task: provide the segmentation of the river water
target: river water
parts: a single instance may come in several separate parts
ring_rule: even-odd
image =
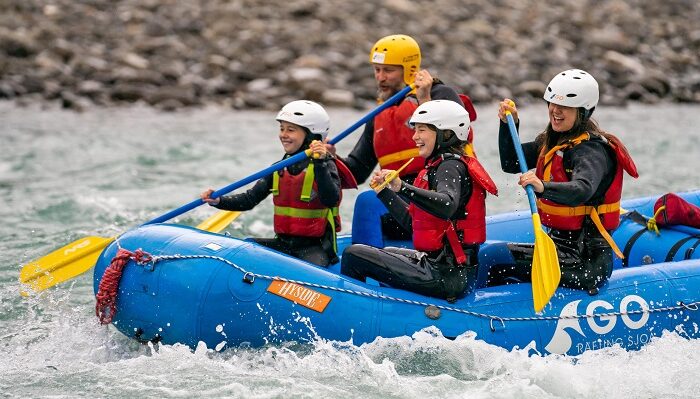
[[[81,114],[37,107],[22,108],[0,102],[0,397],[154,397],[312,398],[380,397],[503,398],[696,397],[700,387],[700,344],[668,333],[635,353],[613,347],[576,356],[529,357],[527,349],[510,351],[481,342],[469,332],[450,342],[435,331],[423,331],[411,337],[383,339],[358,347],[349,342],[318,341],[313,344],[234,349],[219,354],[203,346],[194,351],[182,346],[144,346],[125,338],[113,328],[97,325],[90,273],[31,298],[20,298],[18,276],[21,265],[85,235],[113,236],[195,199],[206,188],[220,188],[268,166],[282,155],[273,113],[214,108],[164,114],[147,108],[95,109]],[[700,188],[700,175],[697,171],[700,150],[699,105],[634,105],[624,108],[600,107],[595,116],[604,128],[620,136],[636,160],[641,178],[626,180],[625,197],[635,197]],[[488,214],[527,208],[527,201],[514,176],[501,173],[498,159],[496,106],[479,106],[475,142],[477,153],[500,188],[500,197],[488,199]],[[236,236],[272,235],[270,199],[238,219],[227,231]],[[531,139],[547,122],[544,105],[531,105],[520,110],[523,140]],[[363,116],[364,112],[331,108],[332,132],[339,132]],[[214,212],[204,205],[176,219],[180,223],[194,225]],[[351,220],[355,191],[346,191],[341,213],[346,221]],[[360,132],[356,132],[339,145],[339,154],[347,154]]]

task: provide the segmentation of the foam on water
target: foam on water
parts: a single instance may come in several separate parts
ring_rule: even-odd
[[[82,396],[117,397],[179,397],[200,396],[254,398],[283,397],[397,397],[414,398],[437,397],[501,398],[620,397],[694,397],[700,384],[692,377],[700,372],[700,344],[669,333],[636,352],[628,352],[618,347],[588,352],[575,358],[564,356],[531,357],[529,348],[508,351],[482,342],[472,333],[466,333],[454,340],[445,339],[437,330],[425,330],[408,337],[381,339],[358,347],[349,342],[332,342],[320,340],[304,345],[292,344],[261,348],[236,348],[220,353],[201,344],[193,351],[182,345],[141,345],[127,340],[112,328],[99,326],[91,313],[91,304],[73,306],[69,298],[76,292],[65,290],[23,302],[23,317],[12,323],[22,329],[0,337],[5,354],[0,360],[0,386],[9,396],[71,396],[79,391]],[[3,297],[9,294],[4,288]]]
[[[95,110],[85,114],[15,107],[0,102],[2,149],[0,158],[0,262],[0,397],[222,397],[245,398],[296,397],[514,398],[696,397],[700,386],[700,343],[669,333],[633,353],[615,346],[577,356],[531,356],[531,348],[507,350],[486,344],[470,333],[448,341],[438,331],[426,330],[409,337],[382,339],[358,347],[349,342],[330,342],[320,339],[310,344],[291,344],[258,348],[234,348],[219,354],[216,348],[142,345],[126,338],[111,327],[99,326],[95,317],[91,275],[87,274],[36,297],[20,298],[17,277],[21,264],[86,235],[112,236],[188,202],[208,187],[219,188],[267,166],[281,157],[273,113],[208,109],[167,115],[146,109]],[[626,180],[625,196],[640,196],[700,187],[700,178],[695,168],[700,154],[700,133],[693,122],[700,108],[688,105],[634,106],[627,108],[602,108],[595,113],[603,127],[623,138],[637,162],[641,176],[638,181]],[[512,176],[499,172],[495,106],[480,107],[476,131],[476,151],[500,188],[500,198],[489,198],[489,213],[527,208],[527,200]],[[238,236],[271,234],[271,204],[265,203],[240,217],[227,232]],[[546,122],[543,107],[526,107],[520,111],[524,140],[530,139]],[[334,132],[362,117],[361,112],[330,110]],[[200,207],[175,220],[194,225],[213,213],[208,207]],[[346,191],[340,214],[349,222],[356,191]],[[359,132],[338,146],[340,154],[347,154]]]

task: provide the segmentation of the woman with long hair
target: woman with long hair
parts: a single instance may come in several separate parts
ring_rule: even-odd
[[[550,228],[550,235],[556,246],[562,274],[560,284],[565,287],[587,290],[594,294],[612,273],[613,252],[622,255],[610,236],[610,231],[618,226],[624,171],[636,178],[638,174],[633,160],[620,140],[615,136],[602,130],[591,117],[599,99],[598,82],[584,70],[572,69],[557,74],[548,85],[543,96],[548,105],[549,125],[531,142],[523,143],[522,148],[528,168],[536,167],[520,176],[519,184],[524,187],[531,184],[536,194],[538,210],[543,225]],[[512,279],[516,281],[528,281],[534,248],[532,244],[508,244],[514,259],[512,265],[499,265],[491,269],[489,281],[492,285],[506,283]],[[499,104],[498,115],[500,120],[499,147],[502,170],[508,173],[520,173],[520,166],[506,120],[506,112],[511,111],[515,122],[519,121],[516,107],[511,99],[505,99]]]

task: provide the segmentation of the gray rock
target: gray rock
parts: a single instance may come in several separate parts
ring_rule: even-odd
[[[641,101],[696,101],[700,94],[693,77],[700,64],[700,3],[696,1],[566,0],[519,1],[443,0],[435,4],[396,0],[381,2],[361,2],[305,0],[272,3],[261,0],[211,0],[197,7],[188,2],[149,0],[114,3],[110,0],[66,1],[4,0],[0,6],[0,97],[18,99],[59,99],[67,104],[77,104],[73,95],[99,105],[145,100],[162,110],[216,103],[231,107],[277,109],[290,99],[309,98],[345,106],[372,107],[376,89],[368,54],[370,46],[383,35],[406,32],[418,40],[423,54],[423,67],[477,102],[492,102],[504,96],[515,96],[518,101],[536,101],[544,84],[562,69],[577,67],[590,71],[601,83],[602,103],[624,103],[629,97]]]
[[[21,32],[13,32],[3,28],[0,28],[0,48],[6,55],[12,57],[25,58],[37,53],[38,45],[33,39],[26,34]]]
[[[645,71],[644,65],[638,60],[632,57],[611,50],[605,52],[604,57],[605,64],[612,70],[621,73],[631,73],[638,76],[644,75]]]
[[[261,92],[269,89],[272,87],[273,83],[272,79],[266,78],[262,78],[260,79],[256,79],[248,83],[246,86],[247,91],[254,93],[257,92]]]
[[[546,89],[546,83],[541,81],[525,81],[518,85],[516,89],[516,94],[521,95],[525,95],[533,97],[538,98],[542,97]]]
[[[321,101],[324,105],[329,106],[335,106],[348,107],[353,106],[355,101],[355,97],[353,93],[348,90],[331,89],[323,91],[321,97]]]

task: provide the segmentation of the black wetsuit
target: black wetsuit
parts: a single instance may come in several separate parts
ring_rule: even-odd
[[[374,151],[374,121],[373,119],[366,123],[362,135],[348,156],[342,159],[354,176],[358,184],[365,182],[379,162]],[[403,230],[389,214],[382,216],[382,231],[389,238],[399,240],[411,240],[410,231]],[[456,102],[462,104],[458,94],[454,89],[438,81],[431,88],[431,100],[451,100]],[[402,176],[403,181],[412,182],[417,175],[414,174]],[[400,100],[395,106],[401,105]]]
[[[382,249],[360,244],[352,245],[344,251],[341,263],[341,273],[363,281],[368,277],[395,287],[434,297],[449,299],[461,298],[472,289],[475,281],[478,258],[478,245],[465,245],[464,250],[467,255],[467,263],[464,267],[457,264],[449,244],[445,243],[442,249],[428,253],[413,250],[387,247]],[[412,202],[424,210],[440,218],[455,220],[464,218],[465,206],[471,195],[471,179],[463,162],[456,159],[446,159],[427,173],[430,190],[420,189],[404,182],[398,194],[386,188],[377,195],[399,224],[410,232],[412,228],[412,221],[408,209],[408,202]]]
[[[272,238],[252,238],[256,242],[276,250],[321,266],[326,266],[337,261],[334,246],[335,235],[329,223],[323,237],[308,237],[279,234]],[[340,180],[334,159],[327,158],[325,159],[314,159],[314,176],[318,189],[318,195],[321,202],[330,208],[337,206],[340,198]],[[245,211],[253,208],[270,194],[273,180],[271,174],[258,180],[254,186],[245,192],[221,197],[221,201],[216,207],[220,209],[236,211]],[[297,175],[305,170],[311,161],[307,158],[303,161],[289,166],[279,173],[289,173]],[[285,155],[285,159],[295,154]]]
[[[567,206],[590,205],[600,205],[615,176],[617,162],[613,149],[602,139],[595,135],[591,135],[591,139],[564,151],[563,156],[564,169],[570,178],[570,182],[544,182],[544,192],[535,194],[540,198],[547,199]],[[580,230],[567,230],[551,229],[549,234],[556,246],[562,275],[560,285],[565,287],[588,290],[594,290],[610,277],[612,270],[613,250],[597,229],[590,218],[586,217]],[[512,281],[530,281],[530,273],[534,244],[508,244],[516,265],[499,265],[492,267],[489,273],[489,285],[503,284]],[[509,173],[520,173],[520,167],[507,124],[501,122],[499,132],[499,148],[502,171]],[[528,168],[536,167],[539,151],[535,142],[522,143],[522,146]]]

